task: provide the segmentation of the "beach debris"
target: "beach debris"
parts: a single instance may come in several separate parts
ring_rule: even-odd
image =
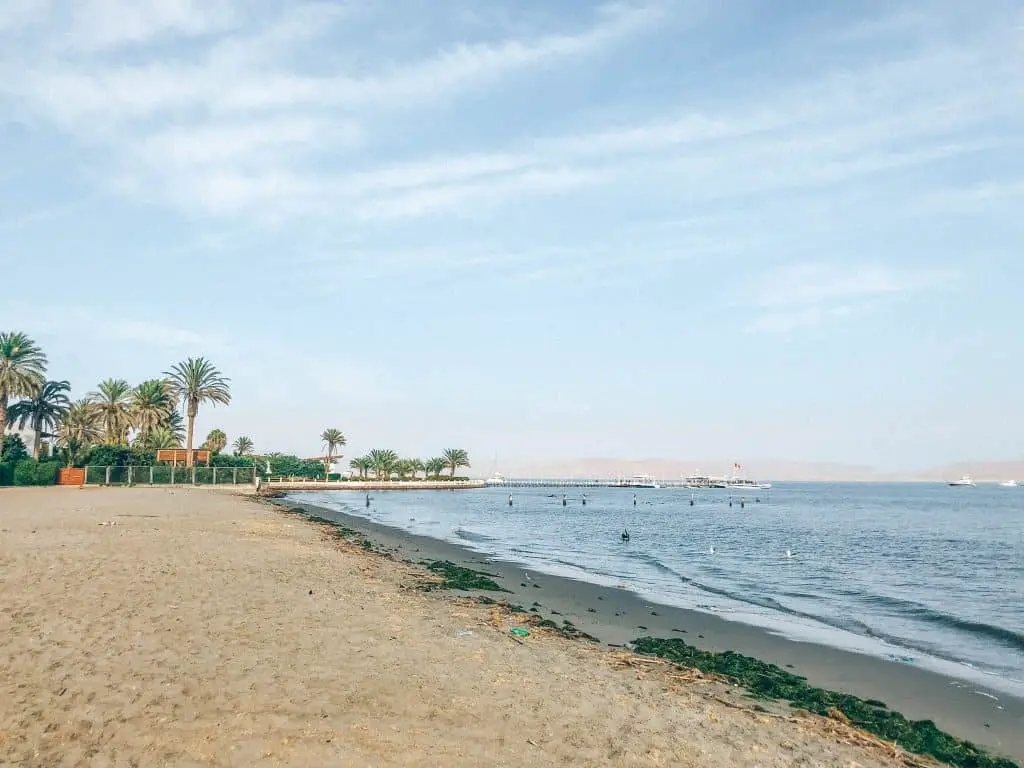
[[[474,632],[469,629],[462,629],[456,631],[455,636],[459,638],[473,636]]]
[[[509,630],[512,635],[519,637],[526,637],[530,635],[529,631],[523,628],[518,627],[514,627]]]
[[[791,706],[867,732],[885,741],[871,741],[890,750],[897,744],[904,750],[933,757],[950,765],[977,768],[1018,768],[1014,763],[1004,758],[992,757],[979,747],[942,731],[930,720],[910,721],[901,714],[888,709],[878,700],[864,700],[851,695],[810,686],[805,678],[786,671],[776,665],[730,651],[713,653],[701,650],[678,638],[664,639],[644,637],[634,641],[635,651],[664,659],[683,667],[721,676],[732,683],[742,685],[753,698],[788,701]]]
[[[655,611],[651,611],[651,615],[656,617],[659,616],[659,613]]]
[[[591,613],[595,613],[597,612],[595,608],[591,607],[586,610]]]

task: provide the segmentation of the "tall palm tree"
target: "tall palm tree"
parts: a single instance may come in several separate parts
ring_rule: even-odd
[[[220,453],[227,444],[227,436],[221,429],[213,429],[208,435],[204,444],[208,450],[215,454]]]
[[[186,447],[187,451],[187,466],[192,466],[193,462],[192,450],[194,426],[200,403],[204,402],[228,404],[231,400],[229,381],[211,362],[202,357],[190,358],[173,366],[170,372],[166,372],[172,392],[185,406],[188,421]]]
[[[232,448],[234,455],[239,457],[251,455],[255,447],[253,442],[248,436],[239,436],[233,444]]]
[[[464,449],[449,448],[444,451],[442,456],[451,473],[451,478],[454,480],[456,472],[459,467],[469,468],[471,466],[469,460],[468,454]]]
[[[97,406],[106,435],[106,443],[112,445],[123,445],[127,443],[127,435],[132,423],[130,408],[132,390],[124,379],[108,379],[100,383],[98,390],[87,395]]]
[[[387,449],[372,449],[368,456],[370,460],[372,468],[376,474],[378,480],[387,479],[394,470],[398,457],[394,451]]]
[[[411,469],[414,480],[418,474],[416,473],[423,472],[426,474],[426,468],[424,462],[420,459],[416,458],[411,460]]]
[[[150,379],[139,384],[131,393],[130,411],[133,425],[139,435],[144,436],[158,427],[164,426],[174,408],[174,399],[167,381],[163,379]]]
[[[369,456],[361,456],[351,460],[349,464],[350,468],[357,470],[359,472],[360,478],[365,479],[369,471],[373,470],[373,462]]]
[[[100,440],[103,432],[100,420],[100,414],[96,404],[86,399],[81,399],[71,404],[60,425],[57,432],[57,445],[63,449],[67,458],[67,466],[73,466],[80,451],[89,447]]]
[[[427,476],[437,478],[446,466],[446,462],[444,458],[438,457],[434,457],[425,462],[425,470]]]
[[[44,383],[47,363],[47,358],[31,338],[20,332],[2,332],[0,336],[0,438],[8,424],[8,403],[11,398],[32,397]]]
[[[34,433],[33,458],[38,461],[43,438],[55,437],[53,432],[67,413],[71,404],[67,394],[71,389],[68,381],[45,381],[33,397],[15,403],[8,408],[7,417],[12,424],[18,421],[18,429],[23,430],[28,424]]]
[[[335,450],[347,444],[346,438],[340,430],[332,428],[328,428],[323,431],[320,438],[326,449],[326,474],[330,474]]]

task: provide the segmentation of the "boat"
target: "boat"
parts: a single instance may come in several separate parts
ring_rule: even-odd
[[[651,476],[642,474],[636,475],[629,479],[620,479],[610,484],[610,487],[623,488],[636,488],[659,489],[661,486]]]
[[[499,473],[495,472],[490,477],[485,480],[485,484],[489,486],[498,486],[505,485],[508,479],[503,475]]]
[[[723,487],[728,489],[745,490],[767,490],[771,488],[770,483],[747,479],[746,477],[739,474],[742,468],[740,464],[734,463],[732,468],[733,474],[725,478]]]
[[[947,483],[951,487],[973,487],[976,485],[973,479],[970,475],[964,475],[958,480]]]
[[[683,477],[683,483],[684,487],[694,489],[708,488],[712,487],[713,480],[710,476],[697,474]]]
[[[737,477],[726,478],[725,487],[729,489],[750,490],[767,490],[772,488],[771,483],[758,481]]]
[[[999,483],[1000,487],[1018,487],[1019,483],[1015,480],[1010,480]]]

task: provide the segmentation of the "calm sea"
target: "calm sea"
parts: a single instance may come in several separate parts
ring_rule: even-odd
[[[644,489],[635,492],[625,489],[568,489],[564,508],[562,489],[511,489],[515,504],[507,506],[510,489],[449,492],[374,492],[368,509],[362,494],[338,492],[300,494],[302,499],[419,534],[450,541],[536,570],[609,585],[621,584],[657,602],[716,613],[803,639],[943,669],[995,677],[1016,693],[1024,689],[1024,488],[952,488],[936,484],[778,484],[771,491],[747,492],[743,509],[737,491]],[[628,528],[632,540],[623,544],[619,534]]]

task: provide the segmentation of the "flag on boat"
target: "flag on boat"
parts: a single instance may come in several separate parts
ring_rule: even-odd
[[[733,469],[737,471],[741,469],[741,465],[737,463],[734,463],[733,465]]]

